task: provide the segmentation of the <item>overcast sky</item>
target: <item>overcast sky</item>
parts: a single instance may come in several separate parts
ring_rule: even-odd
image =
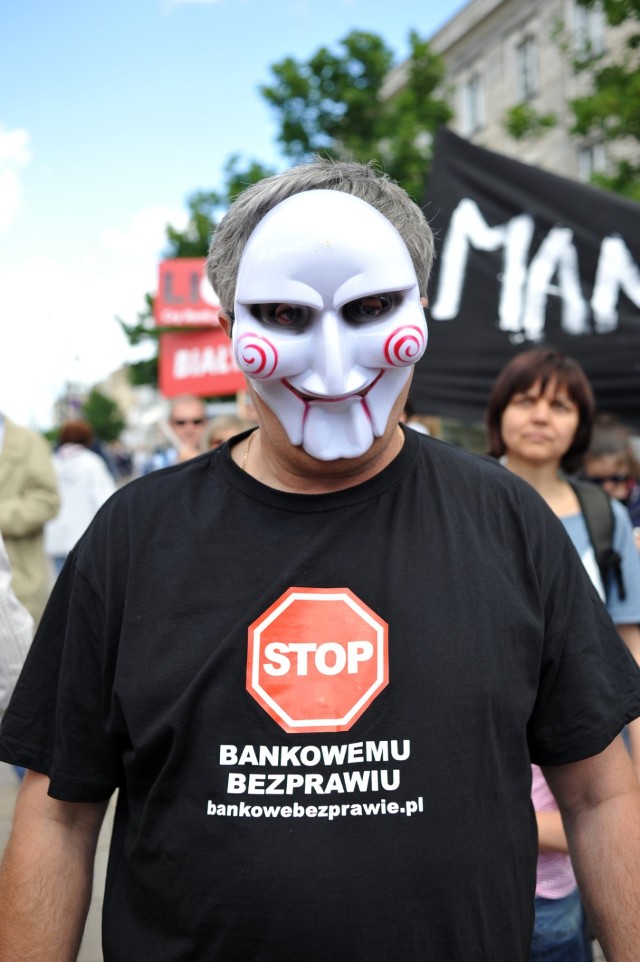
[[[186,221],[185,200],[194,190],[221,187],[223,162],[233,153],[284,168],[285,164],[275,146],[275,121],[257,88],[270,80],[269,67],[288,55],[304,60],[322,45],[333,46],[353,28],[381,34],[401,62],[407,56],[410,29],[427,38],[466,4],[463,0],[139,0],[113,0],[100,6],[79,0],[0,2],[0,410],[20,423],[42,428],[52,426],[52,403],[69,379],[90,385],[135,356],[115,320],[116,314],[133,323],[144,306],[144,293],[154,289],[166,222],[182,227]]]

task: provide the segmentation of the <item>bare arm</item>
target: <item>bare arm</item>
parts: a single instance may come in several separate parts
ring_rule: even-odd
[[[640,627],[635,624],[622,624],[616,626],[619,633],[637,662],[640,666]],[[640,717],[629,724],[627,727],[631,755],[638,780],[640,783]]]
[[[568,844],[562,821],[561,815],[559,811],[541,810],[535,812],[537,821],[538,833],[538,844],[540,852],[557,852],[568,853]]]
[[[618,738],[599,755],[571,764],[544,767],[544,774],[561,808],[573,865],[590,922],[609,962],[637,962],[640,942],[640,788],[622,740]]]
[[[91,897],[93,863],[98,836],[107,803],[73,803],[54,800],[47,795],[49,779],[43,775],[27,771],[17,802],[12,831],[0,870],[0,962],[76,962]]]
[[[635,624],[620,624],[616,626],[619,633],[637,662],[640,666],[640,627]]]

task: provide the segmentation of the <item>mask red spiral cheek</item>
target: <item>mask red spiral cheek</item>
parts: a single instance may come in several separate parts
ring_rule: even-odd
[[[395,330],[386,341],[384,348],[385,359],[390,366],[399,367],[414,364],[422,355],[426,348],[426,337],[424,331],[415,325],[407,325]]]
[[[234,352],[237,365],[245,373],[249,376],[256,379],[264,379],[270,377],[275,371],[278,364],[278,352],[274,344],[261,334],[248,333],[241,336],[236,343]]]

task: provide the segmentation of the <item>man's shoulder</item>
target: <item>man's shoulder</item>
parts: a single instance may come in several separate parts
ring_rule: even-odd
[[[422,437],[419,443],[424,456],[436,467],[443,471],[452,472],[464,479],[479,481],[483,479],[517,489],[524,483],[493,457],[488,455],[471,451],[449,442],[430,437]]]
[[[555,517],[537,491],[528,483],[510,471],[492,456],[473,452],[451,443],[432,438],[420,438],[420,449],[422,453],[422,469],[425,474],[425,485],[437,481],[451,504],[457,505],[459,510],[506,511],[521,516],[521,520],[535,519],[540,515]]]
[[[213,502],[207,482],[207,473],[211,467],[206,454],[190,461],[153,472],[128,482],[116,490],[98,510],[76,548],[79,568],[84,573],[93,569],[95,561],[110,552],[122,559],[141,546],[151,551],[158,540],[170,541],[194,519],[208,500]]]
[[[158,506],[167,501],[188,499],[190,491],[202,484],[205,476],[209,472],[212,459],[212,452],[205,453],[187,461],[160,468],[127,482],[115,494],[109,503],[118,508],[130,506],[137,510],[148,511],[157,510]]]

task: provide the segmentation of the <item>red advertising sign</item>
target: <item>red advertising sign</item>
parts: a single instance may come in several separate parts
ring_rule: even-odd
[[[290,588],[248,628],[247,691],[286,732],[348,731],[388,683],[387,624],[347,588]]]
[[[166,327],[187,326],[191,327],[218,326],[219,299],[213,290],[206,276],[204,258],[176,258],[160,262],[158,292],[154,300],[154,316],[157,325]]]
[[[168,333],[162,334],[160,338],[159,367],[159,385],[161,393],[166,397],[173,397],[185,394],[214,397],[232,394],[246,387],[244,376],[237,367],[233,359],[231,343],[220,328],[213,329]]]

